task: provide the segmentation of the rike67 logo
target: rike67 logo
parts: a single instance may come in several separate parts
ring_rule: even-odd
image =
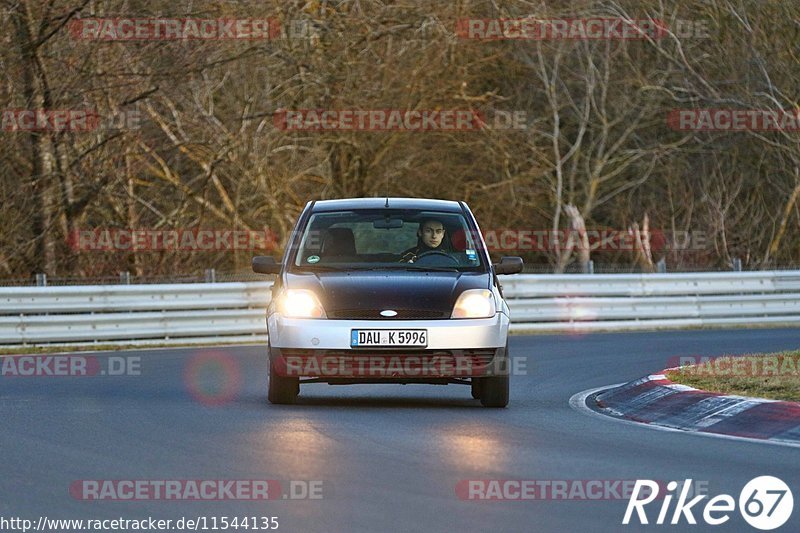
[[[791,516],[793,508],[793,495],[787,484],[778,478],[770,476],[760,476],[748,482],[739,494],[738,509],[745,521],[753,527],[760,530],[773,530],[785,524]],[[701,513],[700,508],[692,509],[708,496],[700,494],[689,500],[689,489],[692,485],[691,480],[685,480],[670,519],[667,523],[672,502],[679,484],[673,480],[667,484],[667,493],[663,498],[655,524],[660,525],[668,523],[674,525],[681,523],[685,519],[687,524],[697,524],[694,512]],[[634,512],[640,524],[645,525],[650,524],[645,507],[659,497],[659,483],[651,480],[637,480],[621,524],[630,525]],[[702,508],[702,518],[706,524],[714,526],[726,523],[737,506],[733,496],[722,494],[709,499]]]

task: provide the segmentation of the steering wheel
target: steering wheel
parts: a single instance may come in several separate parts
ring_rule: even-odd
[[[414,264],[419,264],[421,259],[425,257],[441,257],[445,258],[450,262],[452,266],[458,266],[459,262],[456,258],[446,252],[439,250],[429,250],[418,255],[416,261],[415,259]],[[436,261],[434,261],[434,264],[430,266],[441,266],[439,265],[435,265]],[[450,266],[448,265],[440,265],[443,266]]]

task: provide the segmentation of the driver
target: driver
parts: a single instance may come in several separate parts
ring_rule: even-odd
[[[420,225],[417,234],[418,238],[417,245],[403,252],[400,259],[401,262],[414,263],[418,256],[424,253],[432,251],[440,251],[444,253],[448,253],[446,242],[446,232],[442,222],[434,219],[429,219],[423,221]]]

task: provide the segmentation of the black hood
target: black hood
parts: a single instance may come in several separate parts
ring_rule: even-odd
[[[378,314],[382,310],[393,310],[398,312],[397,319],[410,318],[446,318],[450,316],[457,297],[466,289],[481,288],[487,289],[491,286],[489,274],[472,272],[353,271],[349,272],[286,273],[287,288],[313,290],[318,296],[329,318],[383,318]]]

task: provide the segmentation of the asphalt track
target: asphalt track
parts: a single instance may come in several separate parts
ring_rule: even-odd
[[[277,516],[282,531],[647,531],[671,530],[754,531],[736,511],[722,526],[621,526],[627,501],[465,501],[456,496],[456,483],[467,479],[608,480],[702,480],[711,495],[726,493],[736,497],[747,481],[762,474],[780,477],[793,489],[796,505],[792,518],[780,531],[800,531],[800,449],[661,431],[580,413],[569,406],[569,399],[580,391],[631,380],[663,368],[670,356],[734,354],[800,348],[800,328],[511,337],[511,356],[527,361],[527,375],[514,375],[509,409],[483,409],[464,386],[407,385],[304,386],[297,406],[272,406],[265,402],[266,362],[260,347],[131,351],[112,354],[141,357],[141,375],[114,377],[0,377],[0,517],[85,519]],[[71,482],[87,479],[101,480],[232,479],[278,479],[323,481],[322,500],[218,501],[79,501],[68,493]],[[203,403],[215,378],[240,374],[242,378],[220,405]],[[231,366],[191,366],[211,355],[228,359]],[[647,508],[653,521],[660,504]]]

